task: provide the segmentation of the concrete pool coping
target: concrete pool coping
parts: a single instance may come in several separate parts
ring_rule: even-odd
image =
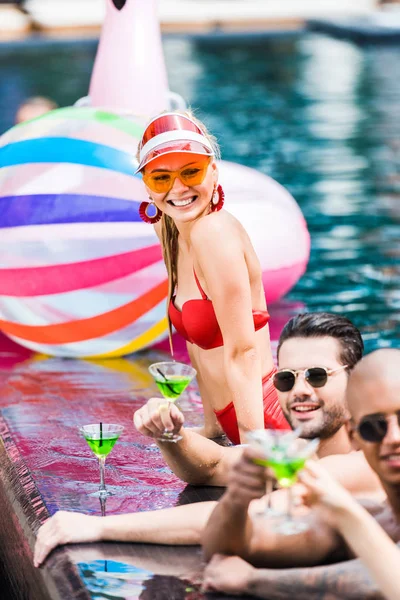
[[[316,32],[325,33],[338,38],[348,39],[357,43],[365,44],[378,43],[400,43],[400,4],[396,10],[366,16],[356,19],[351,17],[338,19],[312,19],[307,22],[308,29]]]
[[[128,598],[139,598],[141,589],[147,589],[147,597],[152,597],[148,587],[165,599],[172,584],[181,590],[174,598],[184,600],[189,578],[203,569],[200,546],[170,546],[154,544],[105,542],[61,547],[53,551],[40,570],[33,567],[32,552],[38,527],[58,509],[79,510],[88,514],[102,514],[99,499],[90,496],[89,492],[97,490],[99,481],[97,461],[85,441],[78,433],[77,425],[100,420],[125,424],[125,430],[113,452],[107,460],[106,485],[115,492],[107,501],[107,514],[134,512],[218,499],[223,492],[222,488],[187,486],[169,471],[153,442],[134,431],[131,414],[155,391],[147,363],[166,356],[157,351],[153,356],[145,352],[132,359],[114,359],[98,362],[77,360],[43,359],[0,335],[0,540],[8,542],[0,544],[0,575],[2,598],[27,598],[37,600],[87,600],[92,599],[90,572],[95,573],[99,562],[104,567],[102,591],[114,591],[119,572],[129,588]],[[202,421],[201,411],[193,388],[182,401],[183,409],[194,426]],[[198,599],[207,597],[198,591]]]
[[[324,0],[322,8],[320,0],[283,0],[279,2],[274,0],[172,0],[159,0],[158,11],[162,32],[204,33],[219,30],[230,32],[249,32],[262,30],[266,31],[295,29],[303,27],[306,20],[314,18],[329,18],[370,14],[376,8],[377,0],[356,0],[350,3],[346,0]],[[0,38],[17,38],[28,34],[32,31],[80,32],[80,34],[98,34],[105,15],[105,2],[101,0],[79,0],[79,11],[71,10],[74,0],[28,0],[25,5],[28,14],[23,14],[10,4],[0,5]]]

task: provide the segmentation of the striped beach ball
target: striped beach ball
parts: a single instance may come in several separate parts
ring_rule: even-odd
[[[138,213],[139,202],[147,198],[141,177],[134,175],[134,154],[145,123],[96,109],[72,107],[53,111],[38,119],[14,127],[0,138],[0,329],[15,341],[31,349],[51,355],[75,357],[107,357],[120,356],[144,348],[166,336],[165,299],[167,292],[167,279],[160,246],[152,227],[142,222]]]

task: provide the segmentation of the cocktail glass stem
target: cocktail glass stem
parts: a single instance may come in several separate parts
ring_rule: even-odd
[[[106,508],[107,496],[101,495],[99,497],[101,511],[101,515],[102,517],[106,516]]]
[[[293,490],[291,485],[287,489],[287,517],[288,529],[289,529],[293,522],[293,512],[292,514],[293,506]]]
[[[181,396],[186,388],[196,375],[196,371],[190,366],[186,364],[173,361],[166,361],[162,362],[154,363],[149,366],[149,370],[154,379],[157,386],[167,402],[159,406],[159,410],[169,410],[170,406]],[[165,430],[157,439],[162,442],[170,442],[175,443],[182,439],[182,435]]]
[[[268,476],[266,480],[266,489],[265,510],[265,515],[267,516],[273,512],[271,497],[271,495],[273,491],[273,482],[272,478]]]
[[[278,509],[272,506],[272,494],[274,490],[274,478],[270,477],[267,477],[266,484],[266,493],[264,515],[265,517],[274,518],[282,516],[282,512]]]
[[[99,494],[102,496],[107,496],[107,492],[105,484],[105,465],[106,457],[104,456],[99,456],[99,461],[100,475],[100,479]]]

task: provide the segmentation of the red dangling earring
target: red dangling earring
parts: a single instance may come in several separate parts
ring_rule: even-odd
[[[150,202],[143,201],[139,207],[139,214],[142,220],[147,223],[151,224],[155,224],[160,220],[162,216],[162,212],[158,208],[152,201]],[[149,215],[147,211],[152,204],[156,211],[154,215]]]
[[[218,185],[218,186],[214,191],[212,198],[212,206],[211,211],[213,212],[217,212],[223,208],[225,196],[221,185]]]

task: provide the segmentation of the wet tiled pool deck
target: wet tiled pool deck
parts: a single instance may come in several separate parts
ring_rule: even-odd
[[[217,499],[223,490],[216,488],[198,488],[186,486],[167,469],[156,446],[136,432],[132,424],[132,415],[156,390],[147,369],[150,363],[168,356],[160,350],[144,352],[133,359],[117,359],[100,362],[80,361],[41,357],[19,347],[0,335],[0,432],[3,442],[0,446],[0,551],[3,564],[3,576],[7,574],[7,600],[27,598],[34,600],[88,598],[191,600],[206,597],[189,581],[202,570],[201,548],[111,543],[69,546],[54,551],[41,570],[33,569],[31,549],[34,543],[34,534],[42,521],[59,509],[81,511],[88,514],[101,514],[99,500],[88,495],[98,489],[99,475],[97,460],[76,428],[81,425],[100,421],[125,425],[125,430],[107,460],[105,481],[115,494],[107,499],[106,512],[110,514],[150,510],[203,500]],[[200,400],[193,385],[180,404],[189,426],[199,424],[202,418]]]

